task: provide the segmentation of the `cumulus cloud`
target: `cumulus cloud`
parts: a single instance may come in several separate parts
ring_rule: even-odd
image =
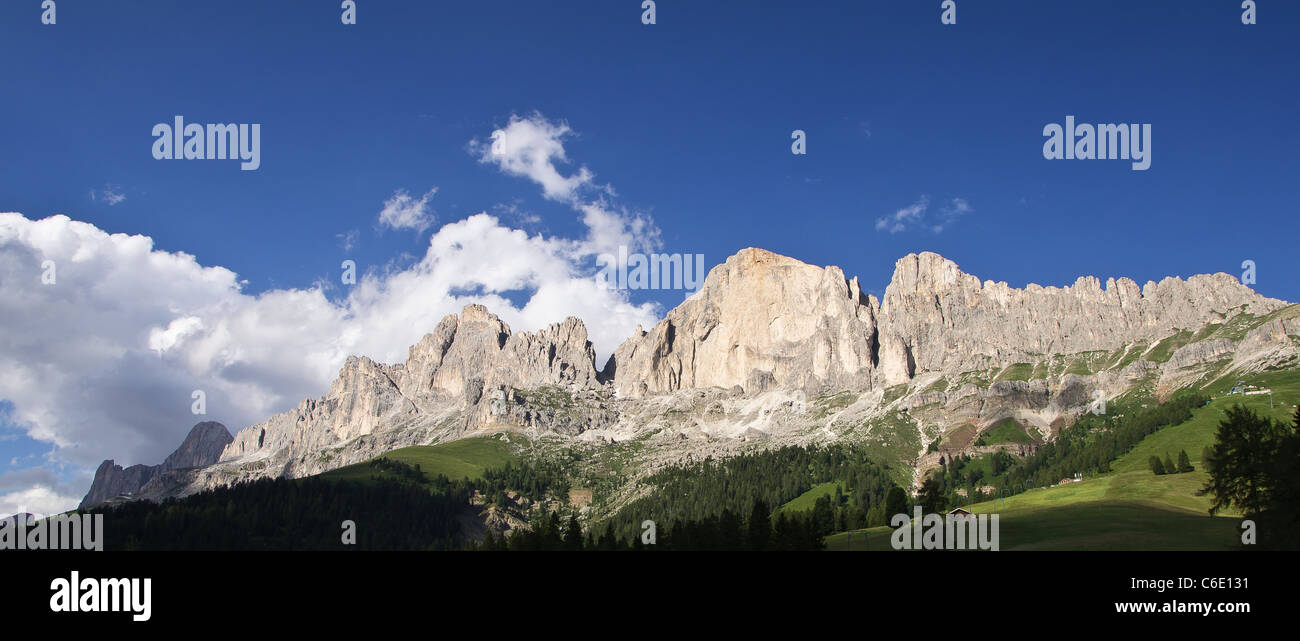
[[[405,189],[397,189],[392,196],[384,202],[384,206],[379,215],[378,222],[380,226],[396,230],[407,229],[418,232],[422,232],[432,226],[435,220],[435,214],[429,207],[428,203],[437,192],[437,187],[434,187],[418,198],[412,197]]]
[[[446,316],[473,302],[486,305],[516,330],[534,330],[572,315],[583,319],[602,360],[639,324],[650,326],[658,316],[654,304],[633,305],[623,292],[605,289],[585,267],[586,242],[533,235],[505,226],[494,216],[482,213],[444,226],[432,235],[423,258],[406,268],[371,268],[341,300],[329,300],[324,285],[247,294],[235,273],[221,266],[203,266],[188,254],[156,250],[147,236],[112,234],[62,215],[38,220],[6,212],[0,215],[0,315],[7,320],[0,336],[0,398],[13,402],[12,419],[31,438],[54,445],[50,458],[57,464],[91,466],[108,457],[125,464],[160,462],[198,420],[219,420],[235,431],[325,392],[348,354],[362,354],[383,362],[402,362],[408,348]],[[11,491],[0,499],[0,512],[21,500],[49,513],[75,506],[80,494],[48,483]],[[205,391],[208,416],[190,414],[192,391]],[[45,261],[53,261],[53,283],[42,283]],[[506,295],[528,292],[519,306]]]
[[[18,213],[0,213],[0,371],[0,399],[13,405],[7,420],[29,438],[52,445],[45,466],[77,473],[88,483],[90,468],[108,457],[122,465],[159,463],[199,420],[217,420],[236,431],[325,392],[349,354],[391,363],[404,361],[408,349],[444,317],[471,303],[484,304],[517,331],[532,331],[574,315],[585,321],[600,364],[639,325],[652,326],[660,311],[654,303],[632,304],[626,292],[608,288],[595,277],[597,253],[656,245],[660,232],[649,217],[613,203],[614,189],[594,184],[590,170],[560,171],[568,161],[562,142],[572,131],[537,115],[513,119],[495,137],[503,157],[492,156],[490,146],[480,160],[541,185],[543,197],[570,205],[586,228],[585,236],[571,239],[524,232],[485,212],[442,226],[431,235],[422,257],[362,267],[356,283],[337,297],[338,283],[321,281],[309,287],[245,292],[246,281],[220,265],[202,265],[189,253],[158,250],[149,236],[110,233],[62,214],[34,221]],[[49,478],[12,476],[0,489],[0,511],[55,512],[75,507],[85,487],[70,488]],[[398,189],[379,213],[380,226],[419,230],[433,226],[432,189],[418,198]],[[198,389],[206,395],[207,415],[191,414],[192,393]],[[357,243],[355,229],[338,237],[345,249]]]
[[[911,229],[927,230],[937,234],[942,232],[964,214],[974,211],[965,198],[953,198],[942,205],[935,211],[931,211],[929,196],[922,195],[917,201],[906,207],[899,209],[892,214],[877,219],[875,227],[877,231],[886,231],[892,234]]]

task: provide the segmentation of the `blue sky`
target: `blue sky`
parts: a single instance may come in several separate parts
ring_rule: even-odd
[[[1256,261],[1258,292],[1299,301],[1296,204],[1300,196],[1297,66],[1300,4],[1260,0],[1258,25],[1242,25],[1239,1],[1062,2],[958,0],[958,25],[940,25],[940,1],[805,2],[661,0],[655,25],[642,25],[640,0],[421,2],[358,1],[358,25],[343,26],[337,2],[116,2],[58,0],[56,26],[41,25],[38,1],[0,5],[1,78],[0,139],[7,161],[0,175],[0,208],[34,220],[60,213],[108,232],[149,236],[157,250],[190,254],[201,264],[235,271],[247,296],[335,281],[344,258],[374,274],[418,264],[440,228],[486,210],[504,226],[547,238],[581,239],[588,230],[571,202],[545,198],[535,182],[482,161],[470,146],[518,116],[566,126],[564,175],[588,168],[604,205],[653,223],[663,252],[702,253],[710,266],[745,246],[759,246],[815,264],[837,264],[880,296],[899,257],[922,249],[941,253],[981,279],[1065,286],[1082,274],[1148,279],[1221,271],[1240,275],[1242,260]],[[262,164],[257,171],[239,171],[236,161],[156,161],[150,128],[179,114],[189,122],[261,123]],[[1150,123],[1153,133],[1151,169],[1133,172],[1125,161],[1048,161],[1042,157],[1043,127],[1069,115],[1088,123]],[[108,446],[70,458],[8,414],[0,433],[0,475],[46,465],[68,483]],[[380,227],[376,217],[399,189],[417,198],[437,187],[426,203],[434,224],[421,232]],[[168,444],[131,446],[118,459],[166,454],[189,428],[174,421]],[[927,204],[918,223],[892,233],[877,222],[919,203]],[[632,292],[629,302],[672,306],[681,292]],[[807,131],[807,156],[791,155],[791,131]],[[500,293],[522,306],[526,289]],[[347,292],[330,287],[322,295],[337,302]],[[278,373],[255,379],[272,387]]]

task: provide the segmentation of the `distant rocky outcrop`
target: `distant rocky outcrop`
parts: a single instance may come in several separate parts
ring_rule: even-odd
[[[218,461],[221,453],[232,437],[225,426],[217,422],[202,422],[195,425],[177,450],[168,456],[162,464],[151,466],[138,464],[125,468],[115,464],[114,460],[106,460],[97,468],[92,485],[79,507],[90,507],[120,496],[132,496],[138,494],[151,482],[164,473],[177,470],[209,466]]]

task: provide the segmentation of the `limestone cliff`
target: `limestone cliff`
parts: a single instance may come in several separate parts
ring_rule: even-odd
[[[462,433],[512,414],[506,402],[520,390],[554,387],[574,391],[598,386],[593,349],[582,321],[572,317],[536,332],[513,333],[508,325],[479,305],[469,305],[458,315],[447,315],[436,328],[408,350],[406,362],[388,366],[364,357],[349,357],[325,397],[304,400],[298,407],[240,431],[219,459],[234,466],[252,464],[253,472],[240,474],[239,478],[269,474],[296,476],[315,473],[374,456],[389,449]],[[522,415],[515,420],[526,421],[531,417]]]
[[[1104,289],[1096,276],[1079,277],[1073,285],[1061,288],[1030,285],[1023,289],[1010,288],[1005,282],[984,281],[961,271],[954,262],[927,251],[899,259],[881,307],[882,369],[888,384],[904,382],[918,371],[958,372],[1036,360],[1048,356],[1115,349],[1136,341],[1154,342],[1181,329],[1197,330],[1233,311],[1261,316],[1286,306],[1285,302],[1260,296],[1227,274],[1197,275],[1185,280],[1171,277],[1139,287],[1131,278],[1107,279]]]
[[[404,363],[384,364],[356,356],[347,359],[327,394],[240,431],[210,465],[175,470],[102,465],[87,501],[137,491],[146,498],[175,496],[255,477],[311,475],[375,457],[394,449],[505,431],[605,443],[641,437],[681,460],[727,455],[742,443],[762,438],[795,444],[846,437],[886,445],[909,470],[926,466],[925,445],[942,437],[946,453],[972,446],[981,430],[1009,417],[1048,440],[1098,396],[1110,398],[1144,385],[1156,396],[1196,383],[1273,367],[1300,367],[1300,307],[1261,296],[1224,273],[1138,284],[1129,279],[1078,278],[1071,286],[1014,288],[963,273],[954,262],[929,252],[900,258],[880,301],[836,267],[820,267],[751,247],[711,269],[700,290],[647,330],[637,329],[598,372],[585,326],[574,317],[533,332],[516,332],[482,306],[472,305],[442,321],[410,349]],[[208,460],[177,452],[178,461]]]
[[[748,393],[770,388],[803,389],[812,392],[828,388],[869,388],[877,356],[877,301],[863,293],[856,279],[847,281],[839,267],[820,268],[763,250],[749,247],[710,271],[700,291],[672,311],[648,332],[639,332],[620,346],[611,357],[604,370],[621,396],[637,397],[700,387],[740,388]]]

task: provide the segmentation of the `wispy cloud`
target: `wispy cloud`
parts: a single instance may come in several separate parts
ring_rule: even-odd
[[[875,227],[877,231],[886,231],[892,234],[911,229],[926,230],[936,234],[941,233],[964,215],[974,210],[965,198],[956,197],[944,202],[937,210],[932,210],[928,195],[922,195],[917,201],[910,205],[897,210],[892,214],[877,219]]]
[[[938,220],[931,225],[932,231],[937,234],[942,232],[946,228],[955,222],[964,215],[973,211],[967,200],[963,198],[958,197],[952,199],[939,210]]]
[[[90,189],[89,196],[91,201],[101,201],[110,206],[116,205],[126,200],[126,196],[123,194],[120,186],[111,184],[107,184],[100,190]]]
[[[929,206],[929,196],[922,195],[920,199],[911,205],[898,210],[891,215],[877,219],[875,228],[879,231],[887,231],[892,234],[905,230],[910,225],[914,224],[921,219]]]
[[[336,234],[340,246],[344,252],[350,252],[358,243],[360,234],[359,230],[354,228],[347,231],[347,232]]]

